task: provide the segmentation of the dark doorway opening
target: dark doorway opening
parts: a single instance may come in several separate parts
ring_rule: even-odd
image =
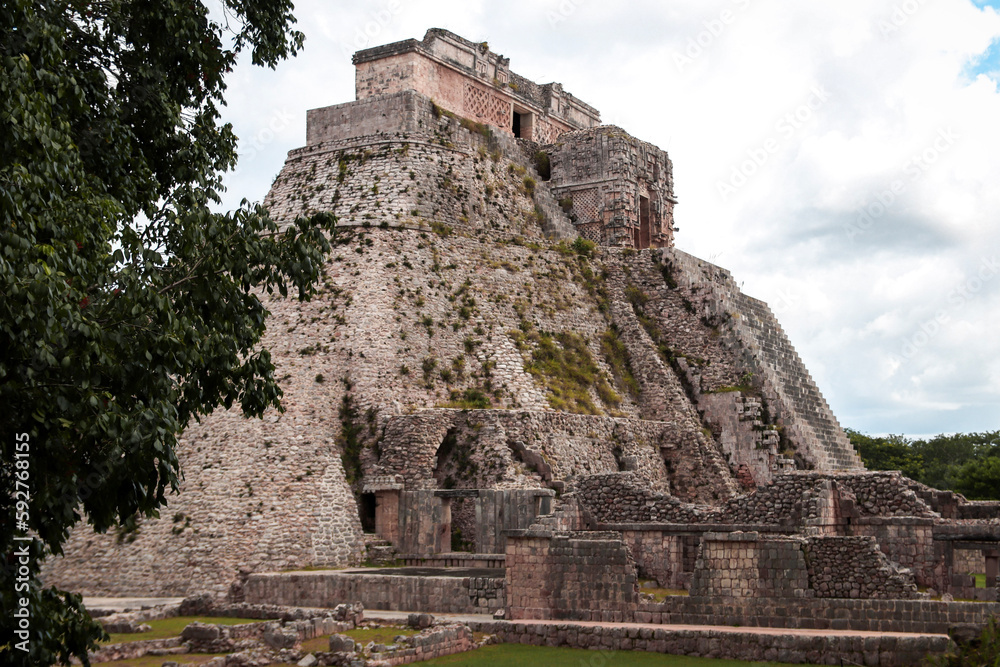
[[[360,520],[363,532],[367,534],[374,534],[376,527],[376,499],[374,493],[362,493],[360,498],[359,507]]]
[[[519,111],[515,108],[513,115],[512,131],[515,137],[520,138],[532,139],[533,131],[533,117],[531,113]]]
[[[638,248],[643,249],[650,247],[650,207],[648,198],[640,195],[639,200],[639,213],[640,220]]]

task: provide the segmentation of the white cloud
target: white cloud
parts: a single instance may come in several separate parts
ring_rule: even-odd
[[[240,67],[231,80],[227,116],[243,140],[240,173],[231,180],[227,203],[263,198],[287,151],[304,143],[305,109],[353,100],[353,50],[408,38],[421,38],[428,27],[445,27],[509,56],[513,70],[540,82],[554,81],[601,110],[603,119],[670,151],[676,169],[678,247],[728,267],[749,293],[769,301],[843,424],[872,431],[921,433],[995,429],[1000,382],[1000,277],[988,279],[958,307],[953,290],[967,283],[1000,246],[1000,123],[1000,100],[995,72],[1000,66],[979,60],[1000,36],[1000,13],[967,0],[877,0],[873,2],[794,3],[754,0],[601,3],[594,0],[513,0],[503,3],[414,0],[356,0],[332,5],[312,0],[297,3],[296,13],[308,39],[303,54],[272,72]],[[718,189],[771,139],[778,146],[725,201]],[[906,343],[921,339],[922,326],[944,309],[949,319],[908,357],[901,354]],[[808,118],[794,118],[811,101]],[[816,104],[817,86],[828,94]]]

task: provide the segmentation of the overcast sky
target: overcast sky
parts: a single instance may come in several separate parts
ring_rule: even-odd
[[[675,165],[677,247],[729,269],[746,292],[770,304],[843,426],[873,433],[929,434],[1000,429],[1000,16],[1000,0],[744,0],[607,3],[594,0],[421,1],[397,0],[326,2],[299,1],[295,12],[307,40],[303,53],[272,71],[241,66],[231,75],[226,117],[241,138],[239,171],[229,179],[228,206],[263,197],[289,150],[305,144],[305,110],[354,100],[354,74],[349,55],[359,49],[422,36],[429,27],[447,28],[510,58],[511,69],[541,84],[553,81],[602,112],[602,119],[668,151]]]

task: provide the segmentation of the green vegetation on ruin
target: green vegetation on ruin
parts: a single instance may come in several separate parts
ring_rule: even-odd
[[[613,324],[601,335],[601,348],[603,356],[611,368],[619,387],[628,393],[634,399],[638,399],[640,392],[640,387],[634,375],[625,344],[621,339],[617,326]]]
[[[599,415],[603,413],[594,403],[589,392],[592,387],[606,404],[616,407],[622,400],[610,386],[593,359],[585,339],[579,334],[572,332],[551,333],[537,331],[527,320],[522,320],[521,329],[508,333],[521,352],[527,355],[525,369],[540,381],[547,388],[549,405],[554,409],[581,414]]]

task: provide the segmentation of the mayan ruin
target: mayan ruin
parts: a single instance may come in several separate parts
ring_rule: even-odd
[[[408,613],[421,638],[370,654],[338,638],[306,664],[387,665],[469,649],[483,632],[509,642],[823,664],[911,665],[950,646],[949,632],[978,632],[1000,609],[1000,505],[926,487],[894,471],[868,471],[768,304],[744,294],[728,270],[675,248],[676,218],[684,215],[674,188],[674,165],[666,151],[601,120],[601,112],[557,83],[540,84],[519,75],[495,48],[434,27],[423,36],[355,52],[356,99],[308,111],[305,145],[289,152],[264,201],[279,224],[324,211],[336,216],[336,233],[318,297],[306,302],[271,296],[266,337],[287,408],[254,421],[221,409],[185,431],[179,452],[184,482],[157,519],[141,519],[134,531],[96,534],[81,525],[44,572],[46,581],[88,596],[185,598],[185,612],[286,621],[243,635],[213,626],[185,630],[185,639],[202,648],[235,650],[258,638],[295,665],[304,640],[358,626],[374,610]],[[751,628],[838,631],[825,634],[752,634]],[[473,615],[480,620],[432,624],[429,615]],[[675,631],[675,625],[719,628]]]

